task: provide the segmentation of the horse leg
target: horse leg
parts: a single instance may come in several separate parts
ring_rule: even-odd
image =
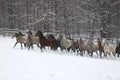
[[[24,43],[24,47],[27,47],[27,43]]]
[[[75,54],[76,50],[74,47],[72,50]]]
[[[120,52],[116,52],[117,57],[119,57]]]
[[[23,43],[19,43],[21,44],[21,49],[23,49],[22,44]]]
[[[90,56],[92,57],[93,56],[93,52],[92,51]]]
[[[80,54],[83,58],[83,50],[82,51],[81,49]]]
[[[31,45],[32,47],[33,50],[33,44]]]
[[[80,50],[78,48],[77,50],[77,54],[76,54],[77,56]]]
[[[38,43],[37,46],[38,47],[40,47]]]
[[[102,51],[99,51],[100,57],[101,59],[102,57]]]
[[[108,52],[105,52],[105,57],[107,57]]]
[[[15,48],[15,46],[16,46],[18,42],[16,42],[13,48]]]
[[[84,51],[80,51],[80,54],[83,58],[83,55]]]
[[[32,50],[33,48],[33,43],[30,44],[31,48]]]
[[[63,51],[63,49],[64,48],[60,47],[61,51]]]
[[[56,44],[54,47],[54,50],[57,50],[58,46]]]
[[[30,48],[33,49],[33,43],[30,43],[28,47],[29,50]]]
[[[97,55],[98,57],[99,55],[98,51],[95,51]]]
[[[45,46],[40,46],[41,53],[42,51],[43,53],[42,47],[43,47]]]
[[[30,43],[27,44],[28,50],[30,49]]]
[[[106,52],[105,51],[102,51],[104,58],[106,54]]]
[[[77,51],[77,56],[80,51],[80,48],[79,48],[75,51]]]
[[[119,51],[118,54],[118,58],[120,54],[120,53]]]
[[[88,54],[91,58],[93,54],[93,52],[92,51],[88,51]]]
[[[91,52],[87,50],[87,54],[90,56],[91,56]]]
[[[70,48],[67,48],[67,51],[70,52]]]
[[[112,54],[115,58],[116,56],[116,52],[113,51]]]
[[[99,51],[100,52],[96,51],[97,56],[99,57],[99,55],[101,59],[102,57],[102,53],[103,52]]]

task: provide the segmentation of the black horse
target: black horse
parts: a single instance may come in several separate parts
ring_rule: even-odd
[[[120,54],[120,41],[117,47],[116,48],[116,52],[118,58]]]

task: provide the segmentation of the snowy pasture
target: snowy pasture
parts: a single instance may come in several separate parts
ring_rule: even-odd
[[[38,46],[34,46],[34,50],[29,50],[25,48],[22,51],[20,45],[18,44],[14,50],[13,47],[13,46],[15,42],[15,38],[13,39],[10,37],[5,37],[0,36],[0,76],[0,80],[120,80],[120,60],[119,58],[109,57],[101,59],[100,58],[95,56],[92,58],[91,58],[87,56],[82,57],[80,56],[76,56],[74,53],[70,52],[69,53],[65,51],[63,52],[59,51],[61,50],[53,51],[47,49],[42,52],[41,53],[40,49],[36,47]]]

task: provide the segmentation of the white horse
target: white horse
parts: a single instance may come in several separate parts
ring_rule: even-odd
[[[19,42],[21,45],[21,49],[23,49],[22,44],[25,44],[23,45],[29,48],[30,48],[29,44],[31,43],[28,38],[28,35],[26,34],[23,35],[20,31],[19,33],[14,33],[12,37],[12,38],[15,37],[16,37],[16,42],[14,46],[15,49],[15,47]],[[32,35],[32,44],[37,44],[39,47],[39,38],[37,37],[34,36],[36,35]]]
[[[116,54],[116,50],[115,52],[116,46],[116,44],[108,43],[107,43],[105,38],[102,39],[102,44],[105,55],[106,57],[108,54],[111,55],[111,52],[114,57]]]
[[[80,54],[82,57],[84,52],[85,54],[85,50],[87,49],[87,41],[83,41],[83,39],[81,37],[78,41],[79,50],[80,52]],[[78,56],[78,52],[77,50],[77,54]]]
[[[72,40],[68,39],[64,36],[62,36],[60,44],[61,46],[61,50],[65,49],[69,49],[67,50],[69,51],[72,44]]]
[[[29,50],[31,46],[32,49],[34,44],[36,44],[39,48],[39,37],[34,36],[36,35],[31,35],[31,41],[28,37],[27,39],[27,43],[26,43]],[[26,35],[27,37],[29,36],[27,35]]]
[[[95,42],[88,40],[90,41],[84,40],[84,42],[81,38],[78,42],[80,51],[82,53],[80,53],[82,57],[84,52],[85,53],[86,50],[88,54],[92,57],[94,52],[96,52],[97,56],[98,55],[98,51],[100,51],[99,41]],[[103,53],[100,53],[100,57],[102,57],[101,54]]]
[[[96,52],[97,56],[98,54],[97,50],[98,52],[99,50],[99,46],[97,41],[96,43],[92,41],[88,41],[87,46],[87,50],[88,54],[92,57],[94,52]]]
[[[14,49],[15,47],[19,42],[21,45],[21,49],[23,49],[22,44],[24,44],[24,46],[27,42],[27,36],[23,35],[21,35],[18,33],[14,33],[12,37],[12,38],[16,37],[16,43],[14,45]]]

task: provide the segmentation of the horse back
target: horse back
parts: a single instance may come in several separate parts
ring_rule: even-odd
[[[40,44],[43,46],[55,46],[56,42],[56,40],[52,39],[42,39],[44,40],[40,40]]]
[[[20,36],[16,38],[17,40],[17,42],[24,43],[28,42],[27,41],[27,36]]]

